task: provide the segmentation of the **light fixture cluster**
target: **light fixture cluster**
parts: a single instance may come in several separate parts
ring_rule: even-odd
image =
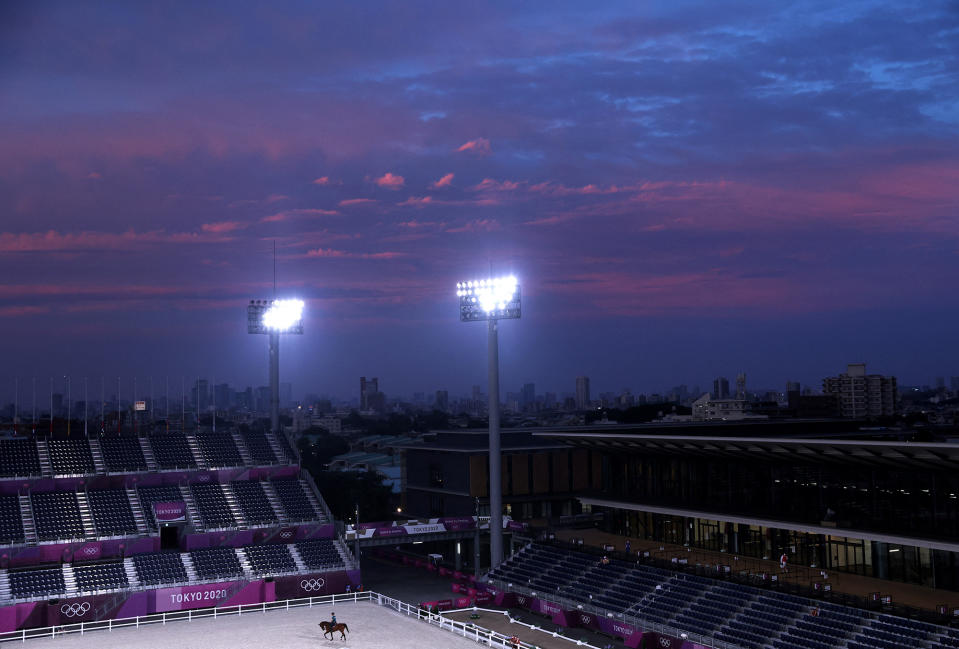
[[[282,300],[274,300],[270,306],[263,314],[263,324],[267,329],[279,331],[285,331],[291,329],[301,320],[304,307],[304,301],[297,299],[284,299]]]
[[[456,288],[456,296],[460,299],[461,319],[467,320],[510,318],[519,318],[520,302],[520,293],[518,279],[513,275],[503,277],[473,280],[457,283]]]

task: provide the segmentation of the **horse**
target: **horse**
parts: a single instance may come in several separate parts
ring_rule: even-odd
[[[340,631],[341,635],[341,640],[346,640],[345,632],[349,632],[348,626],[344,623],[340,623],[332,624],[328,621],[324,621],[318,624],[324,631],[324,637],[329,633],[331,642],[334,638],[334,632]]]

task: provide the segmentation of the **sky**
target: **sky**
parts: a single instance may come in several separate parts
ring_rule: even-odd
[[[12,1],[0,4],[0,393],[12,395],[14,382],[56,377],[157,377],[205,376],[243,386],[267,383],[267,341],[246,333],[245,304],[273,295],[273,248],[276,244],[277,294],[306,300],[305,335],[282,340],[281,375],[295,390],[356,397],[359,375],[376,376],[387,395],[486,385],[486,333],[482,324],[458,322],[455,283],[476,277],[513,272],[523,285],[523,317],[500,325],[502,392],[535,381],[538,391],[573,392],[577,375],[590,375],[593,391],[652,392],[746,372],[749,386],[781,388],[791,379],[816,387],[853,361],[911,384],[959,374],[959,6],[953,1],[639,2],[329,3],[319,2],[90,3]]]

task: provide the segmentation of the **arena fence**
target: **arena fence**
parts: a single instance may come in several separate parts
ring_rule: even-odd
[[[503,634],[488,630],[471,623],[465,623],[447,619],[440,615],[373,591],[363,591],[353,593],[291,599],[253,604],[169,612],[133,617],[27,629],[0,634],[0,643],[18,641],[24,643],[29,639],[71,634],[80,634],[124,628],[187,621],[197,619],[247,615],[269,611],[350,602],[369,602],[382,606],[463,637],[494,648],[511,649],[537,649],[534,645],[522,642],[516,644]],[[592,649],[597,649],[586,645],[580,645]]]

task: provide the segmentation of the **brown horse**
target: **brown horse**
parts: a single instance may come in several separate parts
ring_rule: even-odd
[[[331,642],[334,638],[334,632],[340,631],[341,635],[341,640],[346,640],[345,632],[349,632],[348,626],[344,623],[331,624],[329,621],[324,621],[318,624],[324,631],[324,637],[329,633]]]

